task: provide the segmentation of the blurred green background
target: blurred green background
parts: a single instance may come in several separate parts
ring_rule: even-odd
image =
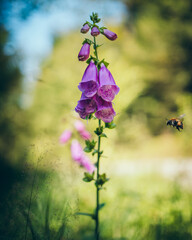
[[[101,195],[101,200],[107,204],[101,211],[101,239],[162,240],[185,240],[192,239],[192,196],[191,192],[192,154],[192,123],[191,119],[192,97],[192,4],[190,0],[180,1],[168,0],[145,1],[137,0],[122,1],[124,9],[123,22],[114,24],[110,17],[106,17],[104,24],[119,36],[113,43],[102,36],[97,37],[99,43],[104,44],[99,50],[99,59],[103,58],[110,63],[109,68],[121,90],[114,101],[116,114],[115,121],[117,128],[106,131],[108,138],[101,141],[105,157],[101,162],[101,172],[106,172],[110,179]],[[18,52],[11,55],[5,54],[4,48],[10,34],[1,22],[0,54],[1,70],[0,104],[1,108],[0,121],[0,221],[0,239],[55,239],[93,239],[94,221],[87,217],[74,215],[79,211],[92,212],[95,205],[95,189],[92,183],[87,184],[82,181],[83,169],[79,169],[71,159],[70,152],[70,145],[63,146],[59,145],[59,137],[65,129],[72,128],[76,117],[74,109],[80,96],[77,86],[85,69],[86,64],[76,59],[84,37],[77,28],[54,39],[54,46],[51,53],[41,63],[41,73],[31,94],[32,104],[26,108],[22,108],[20,103],[23,92],[23,74],[16,63],[20,61]],[[166,126],[166,119],[185,113],[184,130],[180,133],[175,129]],[[26,2],[28,16],[40,7],[43,1]],[[96,125],[94,121],[87,124],[85,120],[86,128],[92,133]],[[84,23],[91,13],[85,10]],[[96,1],[87,1],[92,4]]]

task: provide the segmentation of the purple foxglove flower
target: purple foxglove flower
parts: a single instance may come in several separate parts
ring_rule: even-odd
[[[81,118],[84,119],[89,115],[92,113],[94,113],[96,109],[96,103],[94,99],[92,98],[90,98],[86,97],[82,92],[81,98],[78,102],[77,107],[76,105],[75,111],[78,112]]]
[[[112,106],[112,103],[110,102],[105,101],[100,97],[97,96],[96,98],[97,106],[97,110],[95,114],[96,118],[100,119],[105,122],[108,123],[106,122],[111,122],[116,114]]]
[[[65,130],[60,137],[59,141],[60,141],[61,144],[64,144],[68,142],[71,137],[72,133],[71,130]]]
[[[99,84],[98,95],[102,97],[105,101],[111,102],[114,98],[117,93],[118,93],[120,89],[119,88],[116,84],[111,73],[110,72],[105,66],[102,62],[101,67],[99,73]]]
[[[109,40],[115,40],[117,38],[117,34],[107,29],[105,29],[104,28],[103,33]]]
[[[100,33],[99,29],[97,27],[93,27],[91,31],[91,35],[94,36],[98,36]]]
[[[88,24],[85,24],[81,29],[81,33],[85,33],[84,34],[88,32],[90,28]]]
[[[74,139],[71,144],[71,153],[73,160],[79,163],[80,164],[81,164],[84,153],[82,148],[80,144],[77,140]]]
[[[84,168],[91,174],[96,170],[96,167],[91,163],[89,158],[85,155],[84,156],[82,159],[82,162],[81,163]]]
[[[80,53],[79,51],[78,57],[79,61],[84,61],[88,59],[89,58],[90,50],[90,45],[88,43],[84,43],[82,47],[81,48]]]
[[[86,97],[93,97],[96,93],[99,86],[98,81],[98,71],[96,66],[92,60],[88,66],[85,71],[82,79],[79,85],[78,86],[79,90],[83,92]]]

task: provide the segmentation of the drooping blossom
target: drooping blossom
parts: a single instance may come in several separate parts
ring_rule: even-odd
[[[113,41],[114,40],[117,38],[117,34],[107,29],[105,29],[104,28],[103,33],[108,39]]]
[[[79,116],[83,119],[84,119],[89,115],[92,113],[94,113],[96,109],[96,103],[94,99],[92,98],[90,98],[86,97],[82,92],[81,98],[78,102],[77,107],[76,105],[75,111],[79,113]]]
[[[73,140],[71,144],[71,153],[73,160],[77,162],[80,165],[86,169],[89,173],[93,173],[94,170],[95,172],[95,167],[90,161],[90,160],[85,154],[80,144],[77,140]]]
[[[111,102],[114,98],[117,93],[118,93],[120,89],[119,88],[116,84],[111,73],[110,72],[102,62],[99,72],[99,84],[98,95],[102,97],[105,101]]]
[[[60,139],[59,140],[61,144],[64,144],[68,142],[72,135],[72,134],[71,130],[65,130],[60,137]]]
[[[83,76],[81,81],[79,85],[78,86],[79,90],[83,92],[86,97],[93,97],[96,93],[99,86],[98,81],[98,73],[97,68],[95,64],[92,60],[86,69]]]
[[[92,28],[91,33],[92,36],[97,36],[101,33],[100,32],[99,30],[96,26]]]
[[[81,29],[81,33],[85,33],[84,34],[88,32],[90,28],[88,24],[85,24]]]
[[[84,43],[82,47],[81,48],[80,53],[79,51],[78,57],[79,61],[84,61],[88,59],[89,58],[90,50],[90,45],[88,43]]]
[[[74,125],[76,129],[79,133],[81,137],[85,140],[90,140],[91,139],[91,135],[85,128],[85,126],[81,121],[77,120],[79,121],[75,121]]]
[[[97,106],[97,110],[95,114],[96,118],[100,119],[105,122],[108,123],[106,122],[111,122],[116,114],[112,106],[112,103],[110,102],[108,102],[102,99],[101,97],[97,96],[96,98]]]

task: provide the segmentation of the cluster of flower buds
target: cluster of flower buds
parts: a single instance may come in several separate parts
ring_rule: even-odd
[[[71,143],[71,155],[74,161],[78,163],[81,166],[85,168],[88,172],[92,174],[95,170],[95,168],[94,164],[92,164],[90,160],[85,153],[82,148],[81,145],[78,140],[74,139],[73,139]],[[91,134],[85,129],[85,125],[80,121],[78,120],[74,122],[74,127],[80,135],[82,139],[83,139],[89,142],[91,138]],[[59,140],[61,144],[66,144],[72,138],[72,134],[75,132],[68,129],[67,129],[61,135]]]
[[[115,95],[119,92],[119,88],[116,84],[112,75],[107,68],[108,64],[103,60],[99,62],[97,57],[96,48],[100,46],[97,45],[92,41],[86,38],[78,55],[79,61],[83,61],[87,60],[88,66],[85,71],[81,81],[78,86],[79,89],[82,93],[81,97],[75,109],[79,114],[82,119],[88,119],[94,112],[96,118],[100,119],[106,123],[111,122],[116,114],[113,108],[112,102],[115,97]],[[115,40],[117,37],[117,35],[104,27],[100,28],[96,25],[100,20],[98,17],[98,15],[93,13],[94,14],[90,17],[93,22],[93,24],[86,22],[81,29],[81,33],[87,33],[91,27],[91,35],[94,37],[98,36],[100,33],[104,35],[111,40]],[[90,56],[90,47],[93,43],[94,53],[96,57]]]

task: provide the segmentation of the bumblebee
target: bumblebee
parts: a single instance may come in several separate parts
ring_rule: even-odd
[[[167,124],[168,125],[175,127],[179,132],[181,128],[182,130],[184,126],[184,124],[183,123],[185,114],[182,115],[178,116],[180,117],[168,119]]]

